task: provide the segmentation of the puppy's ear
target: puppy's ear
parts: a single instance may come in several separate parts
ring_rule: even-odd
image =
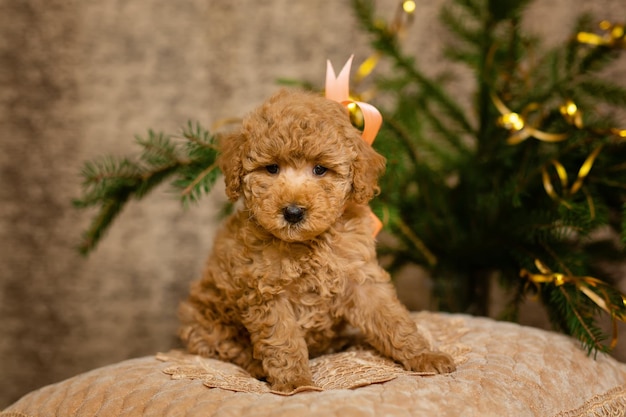
[[[359,137],[358,139],[354,141],[357,152],[357,157],[353,163],[353,180],[352,199],[359,204],[367,204],[373,197],[379,193],[380,189],[377,183],[379,177],[384,173],[385,167],[385,159],[382,155],[378,154],[375,150]]]
[[[219,139],[219,151],[218,164],[224,176],[226,187],[226,194],[232,202],[237,201],[241,192],[241,181],[243,173],[242,158],[242,150],[245,140],[245,138],[241,132],[236,132],[222,135]]]

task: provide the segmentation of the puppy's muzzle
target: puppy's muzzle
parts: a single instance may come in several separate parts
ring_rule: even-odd
[[[305,209],[294,204],[291,204],[283,208],[283,216],[286,221],[292,224],[298,223],[302,221],[305,215]]]

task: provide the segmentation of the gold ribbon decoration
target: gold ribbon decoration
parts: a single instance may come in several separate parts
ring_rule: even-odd
[[[617,325],[616,320],[626,322],[626,296],[617,290],[611,288],[608,284],[601,280],[590,276],[574,276],[570,274],[566,274],[554,272],[538,259],[535,259],[534,263],[539,273],[532,273],[525,269],[520,270],[520,276],[528,280],[528,284],[532,285],[538,290],[542,284],[551,284],[558,287],[568,284],[572,284],[596,305],[611,317],[613,325],[613,334],[609,349],[613,349],[617,343]],[[620,299],[619,304],[615,304],[611,299],[609,294],[609,290],[616,291]]]
[[[599,28],[603,33],[599,34],[588,32],[579,32],[576,36],[576,40],[580,43],[596,46],[601,46],[613,48],[626,48],[626,34],[624,25],[612,23],[606,20],[604,20],[599,23]]]
[[[560,111],[566,122],[574,126],[578,129],[585,129],[582,112],[573,100],[567,99],[560,107]],[[581,188],[585,178],[591,169],[595,160],[603,148],[603,144],[599,144],[585,160],[580,169],[576,180],[570,189],[567,193],[569,197]],[[588,131],[600,135],[609,135],[616,136],[621,139],[626,137],[626,129],[621,129],[612,127],[607,129],[588,128]],[[542,170],[543,183],[547,193],[554,199],[564,201],[555,193],[547,173],[547,168],[545,165]],[[556,161],[550,161],[555,168],[564,190],[567,186],[567,176],[561,164]],[[594,214],[593,202],[588,195],[588,202],[593,218]]]
[[[539,115],[532,125],[529,121],[530,115],[540,109],[539,103],[531,103],[525,107],[521,113],[511,111],[496,94],[491,93],[492,100],[501,115],[498,119],[498,124],[512,133],[507,140],[508,145],[516,145],[531,137],[547,142],[559,142],[568,138],[568,133],[548,133],[537,128],[541,120]],[[583,163],[578,172],[575,182],[570,186],[566,168],[557,160],[552,160],[542,168],[542,180],[545,191],[553,199],[562,203],[569,208],[566,198],[570,197],[580,190],[603,146],[602,144],[595,148]],[[579,129],[584,129],[582,112],[573,100],[568,99],[560,107],[560,111],[565,121]],[[562,195],[557,194],[548,170],[551,165],[554,169],[561,184]],[[594,130],[595,133],[616,135],[621,138],[626,138],[626,131],[615,128],[604,130]],[[592,200],[588,198],[588,203],[593,217],[595,212]]]
[[[626,129],[611,128],[609,129],[612,134],[618,136],[618,137],[626,139]]]
[[[537,128],[542,118],[538,117],[533,124],[529,121],[531,113],[537,112],[540,108],[539,103],[531,103],[524,108],[521,113],[517,113],[508,108],[500,98],[492,92],[491,97],[494,104],[501,115],[497,121],[499,125],[508,130],[511,134],[507,140],[508,145],[516,145],[531,137],[546,142],[559,142],[567,139],[568,135],[564,133],[547,133]]]
[[[579,129],[583,129],[584,128],[582,112],[573,100],[567,99],[560,107],[560,111],[564,118],[569,124],[573,125]],[[620,138],[626,138],[626,129],[612,128],[606,129],[593,129],[594,133],[616,136]]]
[[[560,197],[555,190],[548,172],[548,166],[544,165],[542,168],[542,180],[544,188],[547,194],[556,201],[558,201],[571,208],[565,199],[572,196],[580,190],[596,159],[603,147],[603,143],[595,148],[582,164],[578,172],[577,178],[568,190],[569,182],[567,172],[562,164],[556,160],[551,160],[550,163],[554,168],[561,183],[562,194]],[[590,212],[594,212],[592,203],[590,201]]]

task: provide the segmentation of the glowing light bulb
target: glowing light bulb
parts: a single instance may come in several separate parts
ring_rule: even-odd
[[[508,129],[519,131],[524,128],[524,121],[520,115],[516,113],[512,112],[502,116],[499,120],[502,126]]]
[[[403,9],[406,13],[410,14],[414,12],[416,8],[416,4],[415,1],[409,0],[402,2],[402,5]]]

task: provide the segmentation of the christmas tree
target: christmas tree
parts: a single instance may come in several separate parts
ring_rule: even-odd
[[[445,6],[440,17],[455,38],[446,55],[450,60],[470,67],[475,85],[471,111],[461,107],[442,79],[434,79],[421,72],[418,59],[403,52],[401,38],[416,4],[403,0],[392,22],[377,19],[371,0],[352,0],[355,15],[363,29],[371,35],[373,52],[357,71],[355,82],[367,76],[374,78],[374,90],[361,92],[365,101],[385,97],[386,106],[380,106],[385,121],[374,146],[388,158],[387,173],[381,181],[381,195],[371,203],[391,239],[381,239],[380,251],[390,259],[391,272],[410,262],[429,268],[435,283],[435,293],[440,310],[486,314],[489,281],[495,276],[513,297],[505,318],[515,319],[520,302],[531,293],[542,300],[555,327],[580,339],[590,353],[612,349],[617,335],[605,335],[598,326],[598,315],[607,313],[614,322],[626,318],[625,299],[602,266],[605,260],[625,259],[626,218],[626,125],[619,127],[617,112],[626,109],[626,89],[602,77],[601,71],[613,63],[626,46],[623,26],[604,21],[597,27],[589,15],[580,18],[568,42],[551,50],[543,50],[538,40],[523,33],[520,23],[529,0],[454,0]],[[84,171],[84,195],[75,202],[78,207],[96,206],[100,209],[80,248],[85,253],[92,249],[130,198],[140,198],[168,179],[179,189],[184,202],[194,201],[211,189],[217,178],[215,136],[192,122],[178,137],[150,132],[146,138],[137,138],[142,150],[140,158],[104,159],[86,164]],[[378,61],[387,60],[393,69],[384,74],[376,71]],[[357,110],[351,114],[356,126],[360,117]],[[608,237],[595,236],[602,229]]]

